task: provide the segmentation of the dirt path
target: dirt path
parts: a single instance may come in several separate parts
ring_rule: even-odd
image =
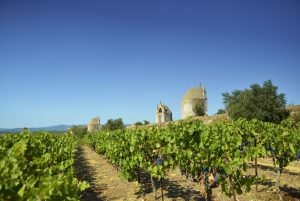
[[[78,179],[88,181],[91,187],[83,192],[81,196],[81,201],[124,200],[155,200],[155,197],[150,180],[150,175],[142,171],[140,177],[140,185],[136,181],[132,182],[121,179],[120,174],[104,157],[96,153],[94,150],[87,146],[81,145],[79,148],[77,159],[75,163],[75,172]],[[204,199],[199,196],[199,184],[188,179],[181,175],[178,169],[168,171],[163,182],[164,188],[164,200],[192,200],[203,201]],[[273,170],[268,167],[262,166],[259,169],[259,176],[265,175],[268,182],[263,183],[258,186],[259,193],[257,196],[253,188],[249,193],[245,193],[237,196],[239,201],[258,200],[278,200],[278,196],[274,192],[274,182],[275,174]],[[284,194],[285,200],[293,201],[300,200],[300,174],[287,171],[281,176],[281,186],[282,194]],[[230,199],[221,193],[220,185],[218,188],[213,188],[213,200],[218,201],[230,201]],[[156,200],[161,200],[161,190],[158,188]],[[250,169],[248,173],[252,176],[254,173],[254,169]],[[294,165],[298,168],[298,164]]]
[[[137,200],[137,198],[134,194],[138,191],[139,187],[137,182],[129,182],[122,180],[119,176],[119,172],[111,165],[107,161],[103,156],[99,155],[93,150],[89,147],[83,145],[79,147],[78,157],[75,166],[76,174],[79,179],[85,180],[90,183],[91,187],[84,192],[81,200],[85,201],[110,200]]]
[[[117,200],[155,200],[155,197],[150,180],[150,175],[144,172],[141,172],[139,185],[137,181],[131,182],[121,179],[120,174],[104,157],[96,153],[94,150],[87,146],[82,145],[79,146],[78,155],[75,164],[75,173],[78,179],[88,181],[91,186],[81,194],[81,201]],[[198,191],[189,187],[196,184],[187,180],[186,180],[174,173],[170,172],[164,180],[163,184],[165,188],[163,192],[164,194],[164,200],[202,200],[204,199],[199,197],[199,191]],[[161,200],[161,189],[157,189],[157,200]]]

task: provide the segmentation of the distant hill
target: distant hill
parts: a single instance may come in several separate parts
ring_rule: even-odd
[[[56,126],[40,127],[32,128],[28,128],[29,130],[33,132],[42,131],[47,131],[62,132],[66,132],[68,128],[72,127],[74,125],[54,125]],[[8,129],[4,128],[0,128],[0,134],[3,133],[17,133],[23,130],[25,128],[14,128]],[[131,126],[131,124],[125,124],[125,127],[127,127]],[[78,125],[81,126],[87,126],[85,125]]]
[[[66,130],[74,125],[56,125],[54,126],[43,127],[31,128],[27,128],[30,130],[34,132],[40,131],[44,130],[42,131],[50,131],[63,132],[68,131]],[[7,132],[12,133],[19,132],[23,130],[23,128],[14,128],[10,129],[0,128],[0,133],[5,133]]]

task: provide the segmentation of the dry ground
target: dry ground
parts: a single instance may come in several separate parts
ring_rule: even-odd
[[[139,185],[136,181],[132,182],[129,182],[121,178],[118,171],[111,165],[107,161],[103,156],[97,154],[94,150],[87,146],[81,145],[79,148],[78,156],[75,165],[75,173],[80,180],[85,180],[89,182],[91,187],[83,192],[81,196],[82,201],[115,200],[155,200],[155,195],[153,192],[149,175],[143,172],[141,175],[141,182]],[[180,175],[179,170],[175,169],[168,172],[163,184],[164,188],[164,200],[206,200],[200,196],[198,183],[191,181]],[[275,174],[272,168],[272,161],[269,159],[259,159],[259,168],[258,172],[259,176],[265,175],[267,181],[258,186],[258,194],[255,193],[255,187],[253,186],[251,191],[242,195],[238,195],[237,199],[241,201],[260,200],[279,200],[277,195],[274,190]],[[281,190],[285,200],[295,201],[300,199],[300,161],[291,163],[283,173],[281,177]],[[213,200],[220,201],[231,199],[222,194],[220,187],[213,188]],[[161,192],[158,188],[157,196],[157,200],[161,200]],[[248,173],[254,175],[254,169],[250,169]]]

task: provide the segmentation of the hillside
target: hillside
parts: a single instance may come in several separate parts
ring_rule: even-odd
[[[44,127],[28,128],[28,129],[34,132],[41,131],[41,130],[46,131],[48,131],[63,132],[67,131],[68,128],[72,127],[72,125],[56,125],[52,126]],[[0,133],[13,133],[22,131],[25,128],[14,128],[8,129],[4,128],[0,128]]]

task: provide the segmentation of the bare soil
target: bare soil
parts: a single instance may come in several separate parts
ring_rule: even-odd
[[[137,181],[129,182],[120,177],[120,172],[107,161],[104,156],[98,154],[88,146],[82,145],[79,148],[78,155],[75,164],[75,173],[78,179],[88,181],[91,187],[87,189],[81,194],[81,201],[118,200],[162,200],[161,188],[157,189],[156,196],[153,191],[150,179],[150,175],[145,172],[141,171],[139,184]],[[184,176],[181,176],[179,170],[175,169],[176,170],[170,170],[163,181],[163,189],[164,200],[196,200],[201,201],[206,199],[200,195],[200,184],[189,179]],[[237,199],[240,201],[263,200],[273,201],[280,200],[275,190],[275,173],[273,170],[271,159],[259,159],[258,162],[259,166],[258,173],[260,177],[264,175],[266,180],[258,185],[258,193],[255,192],[255,186],[252,187],[250,192],[237,195]],[[300,161],[296,161],[287,167],[281,175],[281,193],[286,201],[300,201]],[[212,188],[213,196],[214,201],[232,200],[225,195],[221,193],[221,187]],[[247,174],[254,175],[254,168],[248,171]],[[157,187],[161,187],[159,183]]]

